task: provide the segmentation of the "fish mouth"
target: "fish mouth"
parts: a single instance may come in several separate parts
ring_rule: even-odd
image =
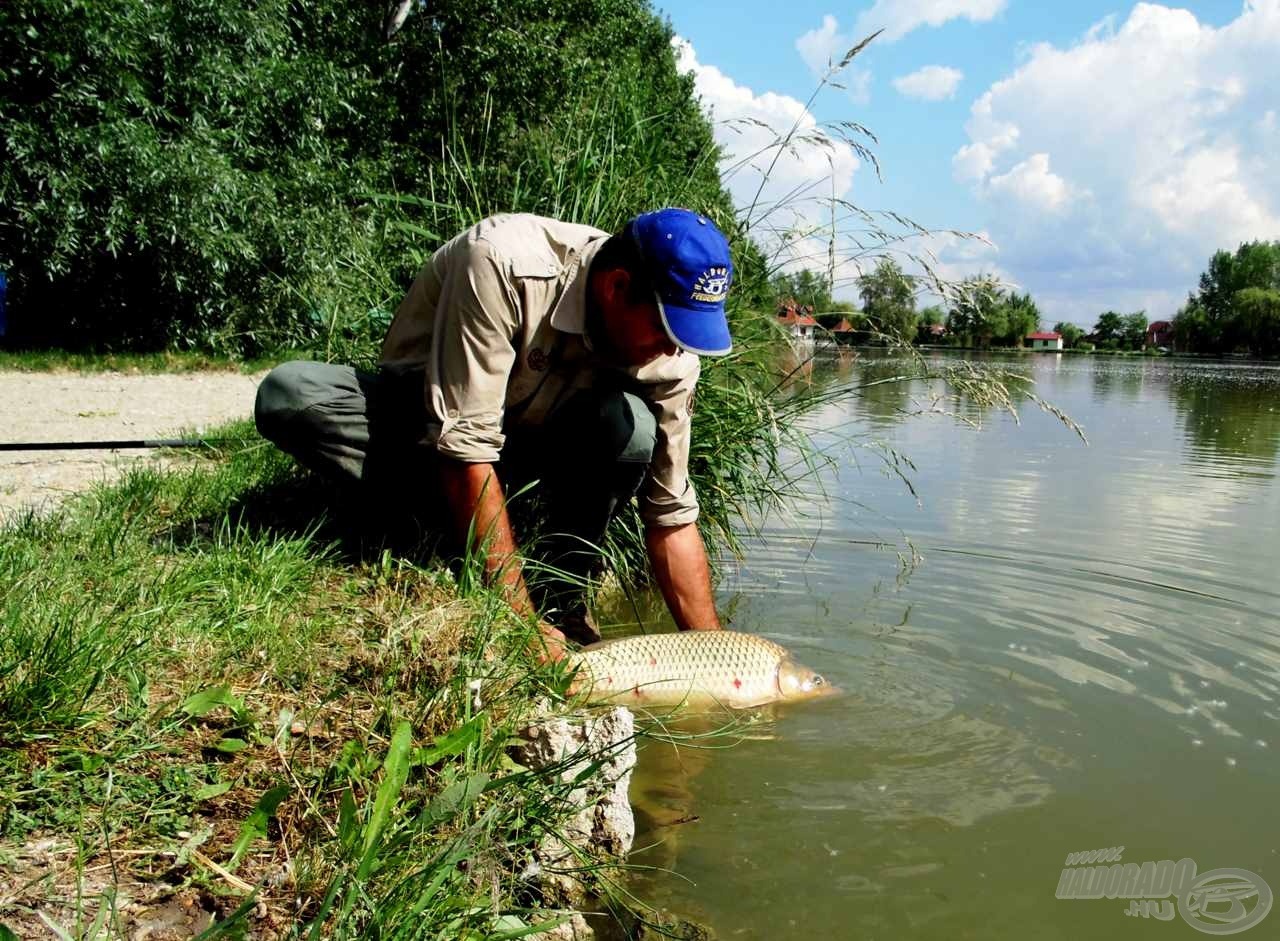
[[[780,663],[774,678],[777,698],[781,702],[826,698],[844,693],[841,688],[830,683],[818,673],[791,660],[785,660]]]

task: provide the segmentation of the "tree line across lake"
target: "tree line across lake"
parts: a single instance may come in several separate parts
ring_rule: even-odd
[[[833,298],[830,279],[810,270],[778,273],[769,282],[779,306],[790,302],[812,311],[820,326],[830,330],[845,322],[859,338],[889,337],[913,342],[966,347],[1022,347],[1029,334],[1044,330],[1040,310],[1031,295],[1006,288],[990,276],[976,275],[950,286],[943,303],[917,308],[921,279],[906,274],[896,261],[885,257],[873,270],[854,279],[862,306]],[[1108,310],[1099,315],[1090,331],[1072,322],[1057,322],[1053,327],[1067,349],[1131,351],[1164,350],[1215,355],[1238,354],[1273,356],[1280,354],[1280,241],[1243,243],[1235,252],[1215,252],[1198,286],[1171,321],[1150,323],[1145,310],[1126,314]]]

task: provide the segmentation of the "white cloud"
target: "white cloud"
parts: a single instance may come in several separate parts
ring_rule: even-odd
[[[993,114],[990,91],[971,106],[971,116],[966,128],[972,142],[962,147],[953,158],[953,166],[957,179],[964,181],[981,181],[992,172],[997,155],[1012,148],[1017,144],[1020,133],[1019,128],[1014,124],[996,119]]]
[[[1280,238],[1280,152],[1275,145],[1275,90],[1280,84],[1280,0],[1248,0],[1235,20],[1220,28],[1200,23],[1191,12],[1140,2],[1123,22],[1110,19],[1094,26],[1075,44],[1061,48],[1045,43],[1032,46],[1019,69],[991,86],[973,105],[966,129],[970,141],[952,156],[955,178],[970,183],[992,209],[990,228],[1005,249],[1000,258],[1038,297],[1062,305],[1047,317],[1091,322],[1102,308],[1147,309],[1152,316],[1171,316],[1214,251],[1253,238]]]
[[[1037,153],[1012,168],[1007,173],[989,178],[989,192],[998,196],[1009,196],[1024,206],[1046,212],[1056,212],[1062,209],[1071,193],[1066,181],[1049,170],[1049,154]]]
[[[860,39],[879,29],[884,29],[881,41],[896,41],[920,26],[938,27],[951,20],[962,18],[975,22],[990,21],[1005,8],[1007,0],[876,0],[875,6],[859,15],[852,32]]]
[[[932,233],[919,241],[916,253],[934,276],[944,281],[957,282],[968,276],[981,273],[1009,286],[1016,286],[1013,277],[998,264],[999,248],[988,231],[983,230],[967,236],[945,231]],[[922,274],[923,263],[904,265],[911,273]],[[923,303],[929,304],[937,302],[937,298],[930,296],[923,299]]]
[[[815,79],[825,76],[834,64],[838,64],[857,41],[851,35],[840,32],[838,22],[835,17],[828,14],[824,16],[822,26],[803,34],[795,41],[795,48]],[[870,100],[870,85],[872,76],[869,70],[850,65],[834,79],[845,88],[850,98],[857,104],[867,104]]]
[[[894,79],[892,83],[901,95],[931,101],[937,101],[953,97],[964,74],[959,70],[944,66],[930,65],[904,76]]]
[[[722,147],[722,174],[736,205],[743,212],[756,203],[752,217],[758,235],[766,241],[765,232],[809,229],[821,224],[827,215],[826,200],[848,197],[860,162],[849,145],[826,134],[803,103],[791,97],[770,92],[758,93],[738,83],[713,66],[700,63],[691,44],[678,37],[674,40],[679,70],[694,73],[695,90],[712,119],[717,143]],[[796,126],[795,145],[779,153],[777,140]]]
[[[795,47],[810,71],[818,75],[823,74],[833,63],[838,61],[851,44],[850,38],[839,32],[837,19],[829,14],[824,16],[822,26],[805,33],[796,40]]]

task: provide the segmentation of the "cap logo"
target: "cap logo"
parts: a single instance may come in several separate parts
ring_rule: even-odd
[[[710,303],[719,303],[723,301],[727,292],[729,280],[729,269],[724,266],[713,266],[702,273],[695,283],[691,296],[692,300]]]

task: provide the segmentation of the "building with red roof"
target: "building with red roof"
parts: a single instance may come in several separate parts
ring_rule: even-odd
[[[1031,349],[1040,350],[1063,350],[1063,338],[1061,334],[1056,332],[1042,332],[1029,333],[1026,338]]]
[[[1145,346],[1169,349],[1174,346],[1174,330],[1173,325],[1170,321],[1158,320],[1149,324],[1147,328]]]
[[[779,323],[787,328],[793,340],[804,343],[809,343],[813,342],[818,324],[816,320],[812,315],[812,308],[806,305],[801,305],[792,299],[788,299],[780,304],[778,314]]]

